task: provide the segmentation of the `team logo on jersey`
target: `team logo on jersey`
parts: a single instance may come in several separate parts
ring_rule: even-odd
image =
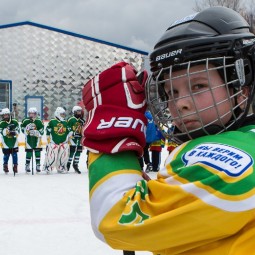
[[[211,168],[224,172],[229,176],[236,177],[241,175],[253,165],[253,160],[251,156],[247,153],[237,148],[230,146],[221,144],[211,143],[204,143],[197,146],[193,149],[189,151],[182,156],[182,159],[186,166],[198,164],[202,164]]]
[[[143,211],[138,202],[139,201],[134,200],[129,197],[127,202],[125,211],[124,211],[119,220],[119,224],[126,225],[132,224],[136,225],[143,224],[143,223],[146,219],[150,218],[150,215]],[[138,182],[136,186],[136,189],[135,196],[140,196],[141,200],[145,201],[146,194],[147,196],[148,194],[148,189],[145,180],[141,180],[143,181]]]
[[[54,127],[54,130],[56,134],[60,135],[64,135],[66,132],[66,127],[63,127],[65,126],[61,123],[58,123],[56,127]]]
[[[35,124],[34,123],[30,123],[26,126],[26,130],[28,134],[30,132],[28,131],[35,130],[37,129]]]
[[[78,122],[74,124],[73,129],[73,130],[75,134],[79,134],[80,135],[82,130],[82,126],[81,123]]]

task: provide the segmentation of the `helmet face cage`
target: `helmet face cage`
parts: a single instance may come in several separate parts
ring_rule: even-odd
[[[37,117],[37,109],[34,107],[30,107],[32,108],[29,108],[28,112],[29,118],[34,119]]]
[[[10,117],[10,110],[8,108],[4,108],[3,110],[2,108],[1,115],[3,120],[9,121]]]
[[[191,61],[162,68],[149,77],[146,87],[146,95],[149,107],[155,121],[166,137],[172,139],[178,140],[181,142],[205,135],[220,133],[228,129],[240,119],[244,114],[246,115],[249,105],[247,96],[242,96],[242,102],[237,103],[237,96],[242,95],[242,86],[245,82],[245,73],[243,59],[236,60],[232,57],[216,57]],[[193,89],[194,84],[191,82],[192,76],[201,74],[207,79],[206,88],[197,91]],[[178,85],[180,79],[185,80],[188,87],[188,94],[179,96],[175,91],[174,83]],[[204,108],[199,108],[196,98],[205,94],[211,98],[211,103]],[[188,100],[192,105],[192,111],[182,112],[178,107],[178,100]],[[225,88],[226,92],[226,96],[219,101],[215,97],[215,91],[221,88]],[[195,129],[187,128],[186,122],[190,118],[195,118],[199,125]],[[213,81],[212,74],[216,70],[221,78],[222,82],[212,87]],[[204,114],[214,111],[214,116],[209,122],[204,120]],[[224,103],[229,106],[227,112],[222,113],[219,109]],[[229,117],[229,121],[223,121]],[[192,68],[197,66],[201,68]],[[182,70],[176,74],[175,72]]]
[[[249,25],[240,14],[228,8],[218,6],[207,8],[200,12],[173,23],[165,32],[156,44],[153,51],[150,55],[150,63],[152,74],[146,85],[146,96],[152,114],[159,127],[163,129],[166,136],[173,136],[182,142],[201,136],[220,133],[226,130],[235,130],[243,124],[247,115],[253,98],[254,92],[255,48],[255,36],[251,31]],[[194,80],[197,75],[198,71],[206,82],[199,84]],[[194,89],[194,83],[198,86],[202,89]],[[184,100],[189,101],[189,105],[184,105]],[[223,93],[220,97],[218,92]],[[185,106],[186,110],[180,108]]]
[[[73,114],[76,118],[80,118],[82,115],[82,108],[79,106],[74,106],[72,110]]]
[[[66,112],[65,111],[62,107],[58,107],[55,112],[55,117],[61,121],[65,120]]]

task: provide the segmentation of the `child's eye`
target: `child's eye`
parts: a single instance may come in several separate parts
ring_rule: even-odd
[[[194,84],[196,85],[192,85],[192,91],[204,90],[207,89],[208,86],[205,84]]]
[[[177,96],[178,92],[179,91],[172,89],[174,90],[170,90],[166,92],[169,98],[172,98]]]

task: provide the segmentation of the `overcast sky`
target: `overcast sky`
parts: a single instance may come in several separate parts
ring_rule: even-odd
[[[195,0],[0,0],[0,25],[15,23],[25,21],[30,21],[80,34],[145,51],[150,52],[156,42],[171,23],[188,15],[194,13]]]

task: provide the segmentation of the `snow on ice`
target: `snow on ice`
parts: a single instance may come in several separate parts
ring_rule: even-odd
[[[84,254],[89,255],[111,255],[124,254],[119,250],[114,250],[99,240],[95,237],[91,228],[90,221],[88,184],[88,174],[86,166],[86,150],[82,152],[79,166],[82,173],[79,175],[75,173],[72,166],[68,174],[57,174],[56,169],[51,175],[47,175],[43,172],[39,174],[29,175],[25,173],[25,151],[22,145],[18,154],[19,161],[18,174],[15,178],[11,169],[12,161],[10,156],[9,165],[10,173],[6,176],[2,170],[0,172],[0,192],[1,196],[0,209],[0,250],[2,254],[9,255],[80,255]],[[41,166],[44,161],[45,150],[42,151]],[[137,255],[152,254],[149,252],[141,252],[136,252]],[[0,150],[0,164],[3,165],[3,156]],[[162,157],[163,160],[167,154],[164,150]],[[155,178],[155,173],[151,173],[152,177]]]

